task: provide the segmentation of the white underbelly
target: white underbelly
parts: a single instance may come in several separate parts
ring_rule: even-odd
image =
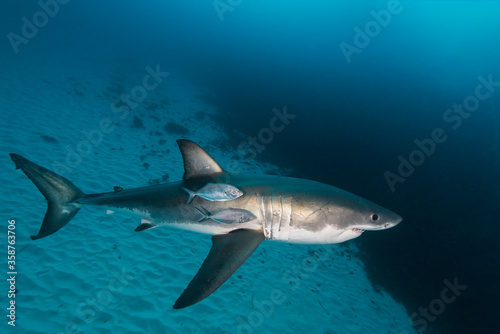
[[[357,237],[361,235],[361,233],[354,232],[350,230],[339,230],[331,226],[327,226],[322,229],[317,231],[313,231],[301,228],[291,228],[289,235],[289,243],[306,244],[331,244],[340,243]]]
[[[238,229],[250,229],[260,231],[262,230],[262,226],[261,222],[257,220],[255,220],[248,222],[244,223],[232,224],[228,224],[213,222],[215,223],[204,221],[206,222],[194,223],[187,223],[165,224],[161,224],[174,228],[191,231],[199,233],[214,235],[215,234],[225,234]]]

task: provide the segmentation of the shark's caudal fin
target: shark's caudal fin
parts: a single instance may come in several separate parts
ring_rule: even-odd
[[[225,234],[212,236],[212,240],[213,244],[209,254],[196,275],[176,302],[173,308],[178,309],[192,305],[202,300],[210,295],[226,281],[246,260],[255,250],[265,238],[263,232],[247,229],[238,229]]]
[[[80,209],[71,202],[85,195],[84,193],[69,181],[63,177],[26,159],[19,155],[11,153],[10,156],[16,165],[16,169],[21,169],[36,186],[44,196],[49,204],[41,228],[37,236],[31,236],[31,239],[35,240],[52,234],[61,228],[66,224],[75,216]]]

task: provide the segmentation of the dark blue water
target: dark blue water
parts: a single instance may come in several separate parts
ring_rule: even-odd
[[[224,127],[234,146],[241,144],[234,156],[241,160],[253,158],[293,169],[292,175],[324,182],[350,191],[380,204],[402,215],[405,220],[398,227],[382,233],[367,233],[355,241],[361,248],[366,269],[373,284],[386,291],[405,306],[417,332],[456,333],[494,333],[500,330],[498,322],[500,286],[498,214],[500,195],[500,48],[498,44],[500,3],[492,1],[355,1],[272,1],[197,1],[75,1],[57,2],[6,2],[0,15],[0,31],[4,35],[0,52],[5,62],[29,62],[32,57],[53,66],[65,59],[89,59],[110,65],[117,59],[132,66],[160,63],[165,70],[205,89],[199,97],[219,112],[213,118]],[[42,10],[49,14],[36,16]]]

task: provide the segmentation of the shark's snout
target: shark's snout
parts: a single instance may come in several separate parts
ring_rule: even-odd
[[[395,226],[399,224],[403,219],[402,217],[395,213],[392,213],[392,217],[389,217],[389,221],[386,223],[384,224],[386,225],[385,228],[390,228]]]
[[[402,217],[396,214],[391,212],[391,214],[387,217],[385,222],[384,223],[380,225],[380,230],[385,229],[391,228],[397,225],[402,221]]]

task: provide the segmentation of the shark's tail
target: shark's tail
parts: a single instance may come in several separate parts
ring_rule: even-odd
[[[48,203],[48,208],[38,235],[30,237],[34,240],[47,236],[56,232],[71,220],[79,211],[79,207],[71,202],[85,195],[84,193],[69,181],[63,177],[26,159],[19,155],[11,153],[10,156],[16,165],[16,169],[21,169],[36,186],[44,196]]]

